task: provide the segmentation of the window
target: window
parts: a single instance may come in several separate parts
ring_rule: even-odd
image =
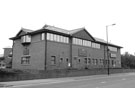
[[[63,43],[66,43],[66,37],[63,37]]]
[[[100,44],[96,44],[96,48],[99,49],[100,49]]]
[[[77,57],[74,57],[74,60],[77,60]]]
[[[73,44],[76,44],[76,38],[73,38]]]
[[[66,43],[69,43],[69,39],[70,38],[66,37]]]
[[[103,59],[100,59],[100,64],[103,64]]]
[[[112,66],[114,66],[114,60],[112,60]]]
[[[98,59],[95,59],[95,65],[99,64],[98,63]]]
[[[30,57],[22,57],[21,60],[21,64],[30,64]]]
[[[54,37],[54,41],[57,41],[57,37],[56,36],[58,35],[53,34]]]
[[[90,64],[91,63],[91,59],[89,57],[88,59],[88,63]]]
[[[44,40],[45,38],[45,33],[42,33],[41,36],[41,40]]]
[[[105,64],[107,65],[108,64],[108,60],[105,60]]]
[[[82,39],[74,38],[73,39],[73,44],[79,45],[83,45],[83,43]]]
[[[88,41],[88,46],[91,47],[91,41]]]
[[[31,36],[29,35],[24,35],[26,36],[22,36],[21,39],[23,43],[27,42],[31,42]]]
[[[29,49],[28,48],[24,48],[23,53],[23,55],[29,55]]]
[[[95,64],[95,59],[92,59],[92,64],[96,65]]]
[[[78,39],[79,43],[79,45],[82,45],[82,39]]]
[[[69,60],[67,57],[66,59],[67,63]]]
[[[53,41],[54,39],[54,38],[53,34],[50,34],[50,40]]]
[[[63,42],[63,36],[60,36],[60,42]]]
[[[63,58],[60,58],[60,62],[63,62]]]
[[[47,33],[47,40],[50,40],[51,35],[49,34],[51,33]]]
[[[51,56],[51,65],[55,65],[56,63],[56,57],[55,56]]]
[[[80,63],[80,59],[78,59],[79,64]]]
[[[60,36],[58,34],[56,37],[57,40],[55,41],[60,42]]]
[[[47,34],[47,40],[56,41],[56,42],[69,43],[69,38],[67,37],[62,36],[54,34],[48,33]]]
[[[84,62],[86,65],[87,63],[87,58],[83,58],[85,59]]]
[[[95,48],[100,49],[100,44],[96,43],[92,43],[92,47]]]

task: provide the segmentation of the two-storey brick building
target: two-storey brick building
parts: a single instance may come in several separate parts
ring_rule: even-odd
[[[14,41],[13,42],[13,55],[12,68],[19,69],[33,69],[44,70],[63,69],[69,68],[83,69],[88,68],[86,69],[95,68],[103,68],[107,67],[107,42],[101,39],[95,38],[84,28],[81,28],[73,30],[67,30],[59,28],[53,26],[45,25],[44,27],[38,30],[34,31],[27,29],[22,28],[15,37],[9,38]],[[112,44],[109,43],[109,61],[110,67],[115,68],[120,68],[121,66],[121,59],[120,50],[122,47]]]

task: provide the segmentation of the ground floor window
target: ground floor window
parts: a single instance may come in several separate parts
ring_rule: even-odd
[[[30,57],[22,57],[21,60],[21,64],[30,64]]]
[[[89,57],[88,59],[88,63],[90,64],[91,63],[91,59]]]
[[[66,61],[69,62],[69,60],[70,59],[66,58]]]
[[[51,56],[51,65],[55,65],[56,63],[56,56]]]
[[[87,58],[83,58],[85,59],[84,63],[87,64]]]
[[[64,62],[63,61],[63,58],[60,58],[60,63]]]

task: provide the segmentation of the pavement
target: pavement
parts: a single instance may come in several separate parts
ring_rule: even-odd
[[[3,82],[0,83],[0,87],[7,88],[64,88],[62,87],[66,88],[135,88],[135,73],[123,73],[119,74],[112,74],[108,76],[109,75],[99,75],[89,76],[73,77],[59,78],[43,79],[30,80],[20,81]],[[130,87],[129,86],[130,84]]]

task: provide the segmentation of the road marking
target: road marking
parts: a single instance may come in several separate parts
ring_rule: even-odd
[[[100,83],[107,83],[104,81],[102,82]]]
[[[68,80],[64,81],[58,81],[48,82],[36,83],[27,84],[21,85],[13,85],[12,88],[19,87],[31,86],[36,85],[47,84],[60,83],[66,82],[70,82],[72,80]]]
[[[126,80],[124,77],[122,80]]]

